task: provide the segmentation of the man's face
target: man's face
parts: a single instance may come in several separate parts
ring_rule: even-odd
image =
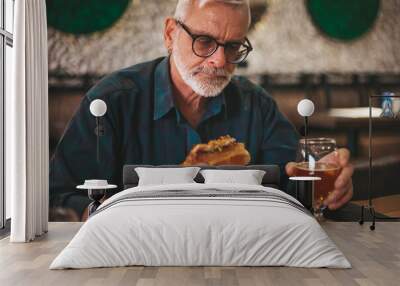
[[[235,69],[235,64],[227,63],[225,55],[224,48],[220,46],[212,55],[206,58],[200,57],[195,54],[192,49],[192,38],[181,26],[176,25],[176,36],[173,43],[172,58],[180,75],[185,83],[188,85],[199,95],[207,97],[218,95],[228,84]],[[248,31],[248,13],[246,9],[234,7],[227,5],[214,3],[212,4],[207,4],[201,8],[197,7],[192,8],[183,22],[193,35],[207,35],[215,39],[220,43],[243,41]]]

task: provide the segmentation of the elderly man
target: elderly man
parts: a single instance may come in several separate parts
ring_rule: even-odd
[[[274,100],[260,87],[253,84],[244,78],[232,76],[237,64],[245,60],[252,48],[247,36],[250,20],[250,11],[247,1],[233,0],[179,0],[174,17],[165,20],[164,41],[170,56],[133,66],[116,72],[104,78],[88,92],[66,130],[51,161],[50,184],[51,207],[59,206],[72,209],[80,219],[88,203],[88,199],[74,190],[75,186],[90,178],[101,178],[122,186],[122,168],[124,164],[180,164],[194,145],[229,134],[245,145],[251,155],[251,164],[278,164],[286,175],[294,175],[293,165],[298,141],[298,136],[294,128],[280,112]],[[349,152],[345,149],[339,149],[337,159],[342,168],[335,184],[335,188],[326,202],[330,209],[337,209],[352,198],[352,167],[349,163]],[[95,99],[103,99],[107,104],[108,110],[104,118],[105,135],[101,139],[101,161],[96,163],[96,152],[95,121],[89,111],[90,102]],[[283,176],[282,189],[286,186],[288,176]]]

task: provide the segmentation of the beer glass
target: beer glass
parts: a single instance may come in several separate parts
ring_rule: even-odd
[[[338,161],[337,148],[335,139],[329,138],[310,138],[309,140],[301,139],[298,147],[296,164],[295,169],[295,176],[313,176],[320,177],[322,180],[314,182],[314,189],[313,208],[314,216],[318,219],[323,219],[323,211],[326,207],[324,201],[334,189],[334,183],[340,172],[340,166]]]

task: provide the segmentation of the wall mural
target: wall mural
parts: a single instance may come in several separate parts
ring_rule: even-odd
[[[346,0],[328,0],[324,1],[318,0],[308,0],[306,4],[313,23],[326,35],[335,39],[344,40],[353,40],[358,38],[371,29],[377,18],[380,4],[380,0],[354,0],[350,1]]]
[[[248,66],[238,72],[245,74],[260,74],[267,73],[278,74],[323,73],[327,72],[338,73],[379,72],[400,73],[400,16],[400,0],[356,0],[352,1],[338,0],[332,1],[296,0],[251,0],[254,21],[249,36],[255,49],[248,58]],[[84,75],[103,75],[124,67],[166,55],[162,36],[165,17],[173,14],[177,0],[119,0],[109,1],[47,0],[49,17],[48,39],[49,55],[49,71],[51,75],[62,74],[79,76]],[[75,17],[82,18],[79,29],[71,20]],[[87,13],[92,5],[99,5],[96,13]],[[100,21],[102,13],[104,13],[104,23],[90,23]],[[82,12],[75,12],[81,4],[83,8]],[[109,7],[112,13],[100,7]]]
[[[268,5],[268,1],[266,0],[252,0],[250,1],[251,11],[251,22],[250,31],[253,31],[260,22],[267,14]]]
[[[318,28],[311,19],[307,5],[307,1],[279,0],[268,0],[268,13],[260,22],[250,36],[254,49],[248,58],[249,64],[245,74],[272,74],[295,75],[303,73],[319,74],[326,73],[352,74],[357,73],[400,73],[400,16],[400,0],[389,0],[379,1],[379,8],[374,22],[363,34],[357,33],[351,33],[363,35],[353,40],[339,40],[335,38],[329,37]],[[340,1],[324,1],[320,0],[317,2],[342,2]],[[346,3],[359,2],[355,1],[346,1]]]
[[[110,27],[120,18],[127,8],[131,0],[87,0],[83,1],[79,0],[47,0],[46,3],[48,25],[63,32],[75,34],[87,34],[104,30]]]

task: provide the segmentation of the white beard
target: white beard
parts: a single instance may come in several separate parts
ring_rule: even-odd
[[[184,82],[197,94],[204,97],[214,97],[220,94],[224,88],[228,85],[232,77],[232,73],[228,73],[223,69],[217,68],[203,67],[199,67],[189,70],[185,65],[176,47],[174,47],[172,54],[175,64],[180,75]],[[200,73],[200,72],[215,76],[207,79],[197,79],[196,75]]]

